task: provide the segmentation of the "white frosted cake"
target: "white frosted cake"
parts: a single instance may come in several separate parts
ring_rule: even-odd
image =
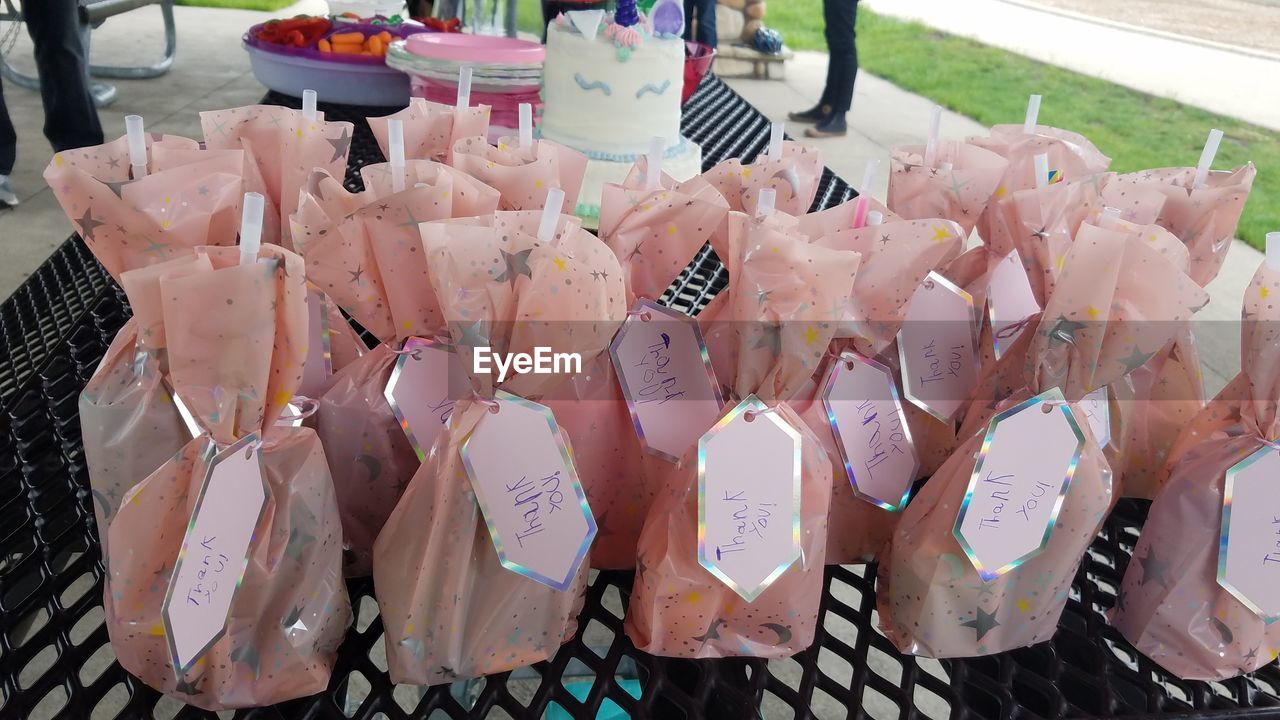
[[[603,184],[622,182],[637,157],[647,153],[654,135],[669,139],[661,170],[678,180],[685,180],[701,172],[701,148],[680,135],[681,99],[686,50],[678,31],[673,33],[655,32],[644,18],[630,28],[619,25],[600,11],[578,11],[562,15],[548,26],[540,136],[571,147],[587,155],[589,161],[575,213],[585,218],[597,217]]]

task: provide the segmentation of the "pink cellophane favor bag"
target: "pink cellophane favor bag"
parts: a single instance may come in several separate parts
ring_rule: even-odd
[[[636,547],[644,520],[658,489],[646,469],[647,459],[638,438],[610,355],[603,353],[576,375],[551,390],[544,399],[575,446],[575,465],[600,529],[591,551],[592,567],[608,569],[629,569],[635,566]],[[679,184],[664,174],[661,190],[644,191],[643,175],[645,166],[643,157],[622,185],[609,184],[604,187],[598,236],[618,257],[625,285],[625,306],[630,309],[639,298],[657,301],[725,219],[728,209],[722,195],[700,177]]]
[[[124,271],[188,255],[195,246],[233,242],[238,229],[241,199],[245,190],[245,157],[241,151],[201,150],[195,141],[183,137],[146,135],[148,158],[146,177],[132,180],[127,138],[123,136],[100,146],[57,152],[43,174],[58,202],[92,252],[112,276],[118,279]]]
[[[454,144],[452,165],[498,190],[501,196],[500,205],[501,210],[539,210],[545,205],[548,191],[552,188],[561,188],[565,194],[565,211],[573,211],[580,192],[587,165],[587,156],[571,148],[548,140],[535,140],[529,149],[520,148],[517,138],[503,138],[497,146],[490,145],[483,136],[462,138]]]
[[[444,318],[429,281],[427,263],[418,231],[419,222],[494,212],[499,193],[462,172],[430,160],[407,161],[405,191],[393,192],[390,164],[370,165],[362,169],[366,190],[355,195],[344,190],[341,180],[321,171],[309,179],[307,196],[293,219],[295,238],[305,257],[307,278],[382,342],[377,347],[335,374],[319,401],[316,423],[331,468],[342,516],[348,577],[369,575],[374,541],[421,461],[384,394],[404,340],[414,336],[432,340],[445,329]]]
[[[736,158],[725,160],[704,173],[703,177],[721,192],[733,210],[755,215],[759,189],[772,187],[776,192],[776,210],[795,216],[800,216],[808,212],[813,203],[824,168],[821,154],[816,148],[789,141],[783,143],[782,156],[779,160],[762,153],[749,165]]]
[[[1005,233],[1012,232],[1003,226],[1002,219],[992,211],[998,201],[1017,191],[1036,188],[1035,167],[1035,155],[1048,154],[1051,183],[1082,181],[1105,172],[1110,165],[1110,158],[1103,154],[1086,138],[1078,133],[1038,124],[1033,133],[1025,133],[1022,125],[995,125],[988,136],[969,137],[968,143],[991,151],[1005,158],[1009,163],[987,209],[979,219],[977,229],[983,240],[989,243],[1003,239]]]
[[[163,323],[160,278],[213,270],[208,257],[194,252],[186,257],[124,272],[120,279],[135,314],[117,334],[79,398],[82,433],[98,531],[104,557],[108,543],[107,529],[125,493],[176,454],[199,431],[188,426],[174,402],[167,378],[168,356]]]
[[[832,465],[832,494],[827,542],[827,564],[847,564],[872,560],[890,535],[900,512],[891,512],[855,495],[823,401],[823,383],[830,363],[846,349],[877,360],[891,369],[897,367],[895,338],[913,293],[930,271],[945,264],[960,254],[966,240],[963,226],[945,219],[890,221],[877,226],[841,230],[814,239],[815,245],[858,252],[862,258],[846,310],[853,322],[842,323],[838,333],[842,337],[831,344],[830,357],[821,362],[807,384],[791,403],[825,449]],[[928,415],[920,421],[942,424]]]
[[[1280,307],[1267,298],[1280,291],[1280,273],[1263,263],[1245,292],[1241,344],[1242,372],[1187,425],[1170,458],[1171,475],[1162,492],[1157,495],[1124,577],[1112,622],[1138,650],[1174,674],[1185,679],[1222,680],[1254,671],[1273,661],[1280,639],[1280,623],[1268,623],[1219,583],[1220,554],[1227,551],[1221,539],[1226,475],[1255,453],[1275,446],[1280,434],[1277,409],[1280,398],[1280,372],[1276,352]],[[1260,541],[1247,535],[1232,522],[1231,542],[1257,542],[1258,573],[1271,572],[1262,561],[1272,547],[1273,534]]]
[[[318,437],[311,429],[276,423],[300,380],[306,340],[305,288],[300,258],[280,248],[264,244],[256,264],[239,266],[237,248],[207,248],[213,269],[160,279],[164,322],[174,387],[204,432],[126,495],[110,530],[106,591],[115,602],[106,619],[115,654],[124,668],[153,687],[202,708],[216,710],[267,705],[323,691],[351,613],[341,569],[341,529],[330,477]],[[266,495],[249,545],[244,573],[234,592],[222,632],[185,673],[177,672],[169,644],[170,624],[162,608],[194,510],[202,494],[206,470],[214,454],[256,434]],[[258,514],[259,507],[244,507],[243,512]]]
[[[1092,178],[1084,181],[1055,183],[1042,188],[1033,188],[1015,191],[992,203],[987,212],[995,216],[1005,232],[986,239],[992,262],[997,262],[1014,250],[1018,251],[1037,302],[1042,306],[1050,295],[1078,229],[1084,221],[1097,216],[1101,209],[1097,182]]]
[[[821,443],[787,401],[803,388],[825,354],[858,269],[858,253],[811,244],[796,229],[796,218],[779,213],[759,220],[734,212],[730,217],[725,257],[729,269],[728,310],[703,331],[709,344],[733,345],[733,352],[712,354],[718,380],[730,388],[726,412],[753,393],[801,437],[800,556],[750,603],[699,563],[698,447],[694,447],[668,469],[641,533],[636,581],[626,619],[626,632],[639,649],[657,655],[697,658],[744,656],[776,658],[789,657],[812,644],[823,581],[828,512],[832,487],[831,464]]]
[[[408,107],[389,116],[368,118],[369,125],[384,156],[390,158],[387,120],[400,119],[403,123],[406,159],[425,159],[452,164],[455,143],[464,138],[478,136],[482,138],[487,137],[490,118],[490,107],[485,105],[460,109],[456,106],[433,102],[413,96]]]
[[[888,190],[888,205],[899,215],[908,219],[944,218],[958,223],[967,235],[971,232],[992,197],[1008,166],[1008,161],[994,152],[968,143],[940,142],[935,168],[924,165],[924,145],[894,147],[890,157],[891,167]]]
[[[1218,275],[1234,237],[1237,226],[1257,171],[1251,162],[1233,170],[1208,173],[1204,187],[1193,188],[1196,169],[1188,167],[1154,169],[1117,176],[1114,181],[1117,186],[1129,186],[1141,191],[1162,193],[1165,198],[1162,210],[1155,222],[1173,233],[1187,245],[1191,254],[1191,276],[1204,287]]]
[[[973,403],[960,433],[965,440],[906,508],[882,559],[879,574],[878,606],[882,629],[901,651],[933,657],[960,657],[998,653],[1044,641],[1054,633],[1081,558],[1113,502],[1112,470],[1080,402],[1094,388],[1110,385],[1143,364],[1148,354],[1168,344],[1175,323],[1187,320],[1205,296],[1194,282],[1143,240],[1113,233],[1076,243],[1068,253],[1062,274],[1036,329],[1022,333],[998,364],[996,377],[1023,379],[1008,382],[1003,392],[979,391],[993,401]],[[1084,441],[1072,478],[1066,488],[1051,534],[1042,550],[985,583],[954,534],[958,516],[987,435],[989,418],[1056,387],[1066,397]],[[1068,469],[1064,466],[1043,469],[1055,475]]]
[[[313,170],[322,169],[339,176],[345,171],[353,133],[353,123],[325,121],[321,112],[313,119],[306,118],[301,111],[281,106],[257,105],[200,113],[201,124],[206,146],[210,148],[243,148],[261,180],[266,204],[264,211],[264,237],[273,241],[277,232],[283,246],[291,248],[289,217],[297,210],[299,194]]]
[[[463,462],[460,449],[489,410],[488,403],[469,395],[458,398],[449,423],[405,491],[374,546],[374,576],[386,637],[389,671],[394,682],[432,685],[504,671],[550,658],[575,631],[590,559],[584,560],[566,590],[560,591],[502,566]],[[605,349],[625,315],[622,270],[612,252],[570,216],[560,215],[552,241],[540,242],[536,236],[541,212],[499,213],[487,217],[422,224],[421,228],[436,296],[458,342],[457,347],[475,393],[490,397],[498,375],[472,373],[472,352],[476,346],[490,346],[508,353],[531,353],[536,346],[581,354],[584,367]],[[536,402],[554,384],[565,381],[564,375],[527,373],[507,377],[497,388]]]

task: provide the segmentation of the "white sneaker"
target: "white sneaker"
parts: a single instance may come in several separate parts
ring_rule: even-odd
[[[19,205],[19,200],[13,188],[8,176],[4,175],[0,175],[0,203],[12,207]]]

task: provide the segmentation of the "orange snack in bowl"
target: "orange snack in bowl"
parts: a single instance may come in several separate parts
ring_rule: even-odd
[[[386,49],[382,40],[379,36],[370,36],[367,41],[368,52],[374,56],[384,56]]]
[[[317,46],[319,51],[323,52],[328,53],[332,52],[332,47],[329,41],[325,39],[320,39]]]
[[[335,46],[341,44],[345,45],[348,44],[363,45],[365,41],[365,37],[363,33],[356,31],[335,34],[329,37],[330,42]]]
[[[358,44],[345,43],[343,44],[332,44],[332,52],[336,54],[355,55],[361,55],[364,51],[363,46]]]

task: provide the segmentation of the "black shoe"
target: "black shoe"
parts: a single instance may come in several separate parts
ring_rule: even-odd
[[[827,117],[815,126],[805,130],[805,136],[812,138],[824,138],[845,136],[848,131],[845,115],[831,115]]]
[[[788,118],[792,121],[806,123],[818,123],[825,119],[830,113],[830,106],[818,105],[810,109],[800,112],[789,113]]]

